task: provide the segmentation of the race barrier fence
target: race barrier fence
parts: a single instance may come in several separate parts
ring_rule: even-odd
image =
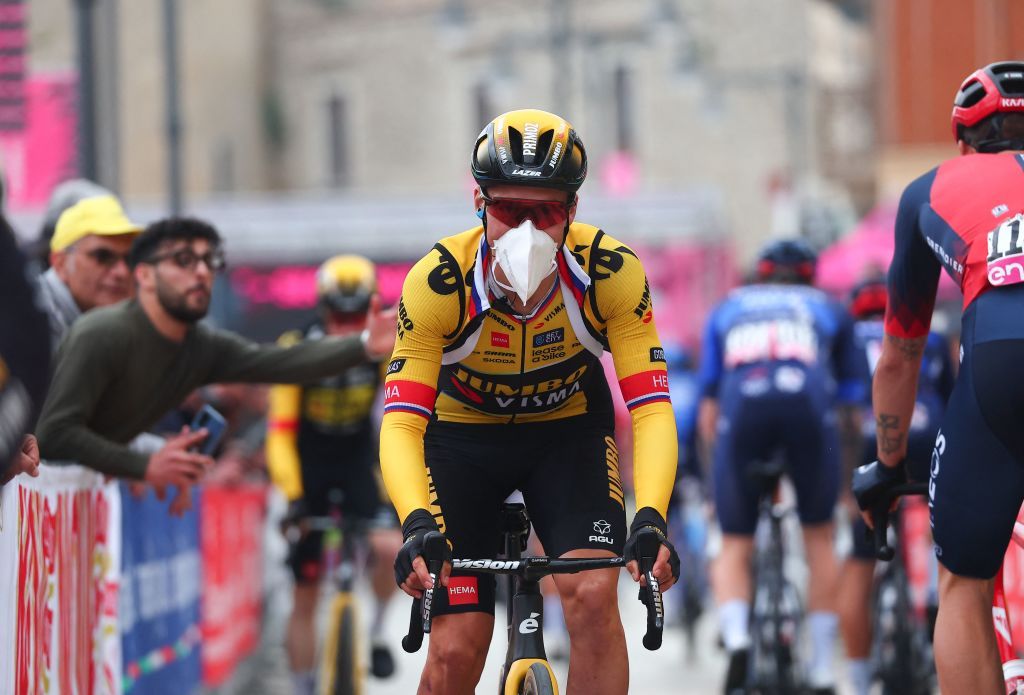
[[[196,493],[193,509],[177,519],[168,513],[169,501],[158,501],[151,491],[136,499],[125,485],[78,466],[43,466],[38,479],[22,476],[0,489],[0,666],[0,695],[127,695],[131,693],[195,693],[223,684],[259,641],[262,606],[262,546],[267,490],[262,486],[205,489]]]

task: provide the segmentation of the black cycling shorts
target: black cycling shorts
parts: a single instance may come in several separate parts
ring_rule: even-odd
[[[1024,414],[1024,339],[997,340],[972,344],[973,312],[965,313],[961,368],[931,458],[929,497],[936,554],[940,562],[956,575],[985,579],[994,577],[1002,563],[1024,495],[1024,425],[1017,420]]]
[[[380,479],[376,443],[371,435],[345,439],[344,444],[333,447],[329,456],[320,450],[314,452],[300,445],[300,457],[302,461],[303,502],[309,516],[327,516],[339,499],[342,516],[346,519],[364,522],[367,527],[394,528],[398,526],[397,516],[386,496]],[[306,534],[290,548],[288,562],[297,583],[316,583],[322,574],[323,532],[314,531]]]
[[[534,530],[548,556],[556,557],[574,549],[602,549],[621,555],[626,535],[623,493],[618,473],[618,454],[611,425],[598,415],[586,415],[559,420],[519,424],[461,424],[433,421],[428,425],[424,442],[426,463],[443,522],[443,530],[452,545],[455,559],[486,559],[496,557],[501,543],[500,506],[515,490],[521,490]],[[437,615],[470,612],[494,612],[495,577],[456,569],[452,574],[449,590],[435,596],[434,611]]]
[[[838,497],[840,470],[837,433],[830,410],[823,411],[814,399],[801,392],[742,398],[722,406],[722,422],[715,448],[713,466],[714,497],[720,525],[724,534],[753,535],[758,517],[759,486],[749,475],[750,465],[770,460],[780,452],[786,461],[786,471],[796,490],[798,515],[802,524],[813,525],[830,521]]]

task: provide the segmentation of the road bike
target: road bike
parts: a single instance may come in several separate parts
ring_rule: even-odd
[[[707,541],[709,526],[704,506],[704,500],[700,481],[690,477],[685,477],[677,483],[675,496],[669,510],[669,534],[676,547],[680,560],[680,576],[677,582],[678,612],[685,635],[687,661],[691,663],[696,659],[697,636],[696,631],[698,622],[704,611],[709,591],[709,583],[707,571]]]
[[[504,695],[558,695],[557,683],[545,652],[543,640],[543,600],[539,587],[540,580],[548,575],[576,573],[591,570],[624,567],[623,557],[581,558],[554,558],[522,555],[527,546],[530,524],[524,504],[504,504],[502,508],[502,556],[494,559],[454,559],[453,568],[470,568],[475,572],[506,576],[510,587],[507,614],[508,646],[500,677],[499,692]],[[664,623],[664,607],[660,586],[652,571],[661,543],[655,531],[641,531],[637,541],[640,569],[647,582],[640,589],[640,599],[647,607],[647,631],[642,642],[647,649],[656,650],[661,646]],[[437,589],[426,589],[421,599],[413,599],[409,631],[401,643],[408,653],[419,651],[424,635],[431,632],[433,595]],[[446,541],[440,533],[428,533],[424,540],[424,555],[431,578],[436,582],[441,570]]]
[[[886,561],[876,578],[873,606],[873,632],[872,655],[875,679],[881,683],[883,695],[927,695],[933,691],[935,673],[928,621],[924,611],[914,605],[907,568],[911,549],[904,533],[901,514],[891,515],[888,505],[885,510],[876,512],[875,543],[878,558]],[[889,506],[897,496],[927,494],[927,485],[923,483],[910,483],[895,488],[894,495],[887,498]]]
[[[764,695],[781,695],[801,692],[802,682],[798,658],[798,643],[802,619],[802,605],[796,588],[785,572],[785,549],[783,524],[788,510],[776,503],[777,491],[786,466],[780,458],[754,464],[746,472],[759,488],[758,517],[754,539],[753,579],[754,585],[749,625],[751,641],[746,681],[748,693]]]
[[[1000,659],[1002,663],[1005,687],[1009,695],[1024,695],[1024,659],[1019,658],[1013,642],[1013,635],[1003,582],[1003,567],[996,573],[992,609],[993,623]],[[895,557],[895,552],[888,541],[890,507],[893,501],[903,495],[928,495],[928,486],[924,483],[908,483],[893,488],[885,493],[872,508],[871,512],[874,522],[874,534],[877,558],[888,561]],[[1015,523],[1012,536],[1013,542],[1024,548],[1024,525],[1019,521]]]
[[[324,561],[330,572],[330,581],[335,589],[329,607],[326,632],[319,650],[317,682],[317,692],[321,695],[359,695],[363,692],[368,670],[363,660],[358,603],[354,591],[360,565],[357,540],[365,531],[365,523],[343,520],[339,505],[333,505],[328,516],[302,518],[286,522],[284,530],[286,539],[295,544],[303,534],[321,531],[324,535]]]

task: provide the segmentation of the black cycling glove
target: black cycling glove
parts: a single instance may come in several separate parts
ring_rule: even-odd
[[[855,469],[852,480],[852,490],[860,509],[865,511],[870,510],[883,500],[887,492],[893,488],[907,482],[905,460],[901,460],[896,466],[890,467],[878,461],[863,465]]]
[[[679,557],[673,545],[667,540],[667,525],[663,517],[653,507],[645,507],[638,510],[630,527],[630,532],[623,551],[623,557],[626,562],[635,561],[640,562],[636,550],[636,540],[638,531],[649,528],[655,531],[659,537],[662,545],[666,546],[670,551],[669,564],[673,579],[677,580],[680,575],[680,562]]]
[[[394,565],[396,584],[401,586],[413,571],[413,562],[417,556],[422,555],[424,546],[423,539],[430,532],[438,532],[439,528],[432,515],[426,509],[416,509],[408,515],[403,524],[402,531],[405,542],[397,554]],[[445,555],[444,560],[450,562],[452,558],[449,546],[445,543]]]

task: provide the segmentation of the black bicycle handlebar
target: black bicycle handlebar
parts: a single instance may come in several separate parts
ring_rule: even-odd
[[[651,651],[659,649],[662,644],[664,623],[664,606],[660,584],[653,574],[653,568],[661,546],[661,541],[656,532],[652,530],[642,530],[637,532],[636,550],[639,561],[639,570],[645,579],[647,585],[641,585],[638,598],[645,606],[647,610],[647,630],[643,640],[644,647]]]
[[[401,643],[404,650],[408,653],[415,653],[420,649],[423,640],[422,619],[421,599],[414,597],[410,617],[409,629],[407,635],[403,637]]]
[[[441,533],[435,531],[425,534],[423,541],[423,556],[427,565],[427,569],[433,584],[433,588],[424,589],[422,599],[414,599],[411,612],[409,632],[402,640],[403,649],[409,653],[417,652],[422,644],[423,635],[431,633],[433,601],[434,591],[439,588],[440,576],[447,549],[447,541]]]
[[[923,482],[902,483],[885,491],[871,509],[871,515],[874,521],[873,533],[876,552],[876,557],[884,561],[891,561],[895,555],[895,551],[888,543],[887,535],[889,523],[890,507],[898,497],[912,495],[928,495],[928,484]]]
[[[623,557],[583,558],[548,558],[541,555],[516,560],[484,559],[453,559],[454,568],[489,574],[514,575],[530,581],[538,581],[547,575],[577,573],[582,571],[622,567],[625,563]],[[647,608],[647,633],[644,638],[644,644],[650,651],[661,647],[664,618],[664,611],[660,585],[653,575],[652,569],[661,544],[655,532],[646,530],[638,540],[637,548],[641,558],[639,571],[647,577],[647,587],[641,587],[640,598]],[[403,649],[410,654],[418,651],[422,644],[424,634],[430,634],[434,588],[423,591],[423,599],[413,599],[408,633],[402,640]],[[440,533],[430,532],[424,538],[423,556],[436,586],[443,561],[446,541]]]

